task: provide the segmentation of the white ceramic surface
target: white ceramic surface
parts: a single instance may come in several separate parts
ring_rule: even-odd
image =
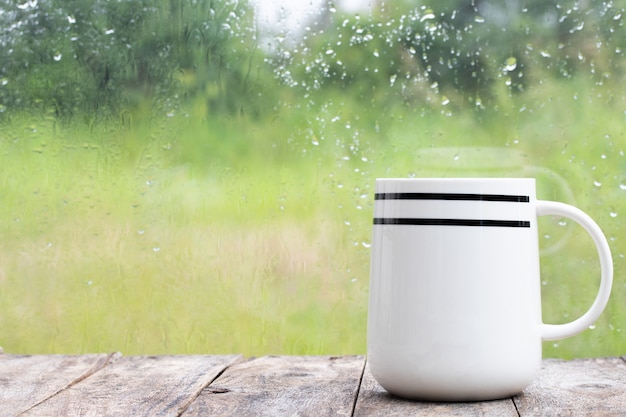
[[[612,259],[606,239],[595,222],[580,210],[565,204],[535,200],[535,179],[465,179],[377,179],[374,212],[368,326],[368,364],[376,380],[391,394],[415,399],[456,401],[498,399],[516,394],[531,382],[541,365],[541,340],[569,337],[583,331],[597,319],[608,301],[612,280]],[[577,321],[562,325],[542,324],[537,216],[549,214],[568,217],[582,225],[592,237],[598,249],[602,275],[599,293],[591,309]]]

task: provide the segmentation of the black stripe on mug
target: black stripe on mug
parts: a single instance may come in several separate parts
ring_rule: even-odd
[[[375,225],[407,225],[430,226],[461,226],[484,227],[503,227],[526,228],[530,228],[530,221],[512,220],[497,220],[475,219],[443,219],[421,218],[374,218],[373,223]]]
[[[375,200],[446,200],[469,201],[485,201],[508,202],[521,202],[526,203],[530,202],[529,196],[519,195],[482,194],[470,194],[448,193],[375,193]]]

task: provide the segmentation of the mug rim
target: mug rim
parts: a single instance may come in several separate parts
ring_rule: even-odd
[[[378,182],[393,182],[391,181],[400,182],[435,182],[439,181],[444,182],[504,182],[512,181],[535,182],[535,177],[379,177],[375,179]]]
[[[396,196],[388,199],[408,199],[408,196],[416,193],[420,194],[455,195],[503,195],[526,196],[529,202],[535,200],[536,188],[536,182],[534,178],[429,178],[377,178],[375,185],[375,200],[386,200],[385,195]],[[407,194],[400,198],[400,194]]]

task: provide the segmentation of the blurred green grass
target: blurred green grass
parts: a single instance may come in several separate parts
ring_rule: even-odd
[[[488,175],[508,176],[527,175],[526,165],[538,166],[558,174],[572,189],[576,205],[594,217],[608,236],[615,260],[615,283],[609,307],[593,329],[571,339],[545,343],[544,356],[567,357],[624,354],[626,342],[622,332],[626,312],[622,306],[626,289],[620,275],[624,266],[623,218],[626,187],[624,120],[625,98],[612,95],[609,88],[578,82],[553,83],[534,93],[507,99],[499,108],[478,113],[444,108],[414,109],[402,106],[369,110],[339,94],[316,107],[303,109],[286,104],[270,119],[210,117],[200,100],[172,117],[120,117],[119,123],[60,122],[43,116],[21,115],[4,122],[0,140],[0,345],[10,353],[76,353],[120,350],[127,354],[189,353],[300,354],[349,354],[365,352],[372,190],[375,177],[484,174],[486,168],[470,161],[467,169],[456,170],[457,157],[426,169],[419,152],[437,147],[458,148],[461,162],[465,147],[495,147],[512,158],[510,170],[506,161]],[[599,274],[594,248],[582,230],[545,218],[541,224],[540,246],[547,248],[570,228],[572,234],[559,252],[542,257],[542,287],[545,322],[564,322],[584,312],[595,296]],[[538,198],[567,199],[550,178],[539,178]],[[514,158],[523,154],[523,167]]]

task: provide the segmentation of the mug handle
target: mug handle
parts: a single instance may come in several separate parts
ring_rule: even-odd
[[[522,168],[526,171],[530,171],[530,177],[535,177],[542,176],[551,180],[561,192],[561,194],[565,202],[570,204],[575,204],[576,200],[573,192],[564,178],[557,173],[547,168],[536,166],[529,166]],[[561,250],[569,240],[573,232],[573,228],[567,227],[563,236],[555,242],[540,251],[541,256],[553,254]]]
[[[554,215],[563,216],[572,219],[585,229],[591,236],[596,246],[600,260],[601,278],[598,294],[589,310],[579,318],[569,323],[556,325],[548,324],[542,324],[542,340],[555,340],[573,336],[585,330],[595,322],[604,309],[608,301],[613,281],[613,266],[611,252],[606,238],[597,223],[585,213],[579,209],[567,204],[556,202],[538,200],[536,206],[537,216]]]

